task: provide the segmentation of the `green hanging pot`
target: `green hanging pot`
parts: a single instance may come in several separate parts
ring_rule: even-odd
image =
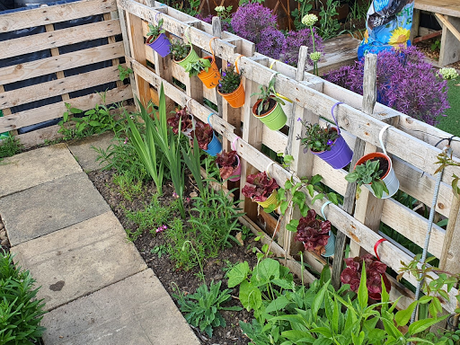
[[[287,121],[287,117],[283,109],[279,103],[275,101],[276,105],[268,111],[260,115],[256,115],[258,114],[257,110],[262,100],[258,100],[254,105],[252,109],[253,115],[266,125],[270,129],[276,131],[280,129],[285,125]]]
[[[189,53],[183,60],[177,61],[174,60],[177,64],[184,68],[190,63],[193,63],[199,60],[199,57],[191,45],[190,46],[190,51]]]

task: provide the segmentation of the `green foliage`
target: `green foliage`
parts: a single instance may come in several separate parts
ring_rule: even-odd
[[[177,40],[171,42],[170,51],[171,54],[174,61],[180,61],[186,58],[192,48],[192,45],[183,41]]]
[[[450,108],[445,111],[445,117],[440,117],[439,123],[437,127],[453,135],[460,136],[460,128],[459,124],[460,110],[460,84],[458,80],[448,80],[448,100]]]
[[[340,24],[337,18],[338,15],[337,8],[340,4],[340,2],[335,0],[326,0],[325,3],[321,1],[321,8],[319,16],[320,18],[318,32],[324,41],[325,40],[335,37],[341,34],[339,32],[340,28]]]
[[[199,14],[199,12],[200,0],[195,0],[183,1],[184,0],[173,3],[173,7],[193,17],[194,17]]]
[[[366,162],[357,166],[354,171],[346,175],[345,178],[348,182],[356,182],[358,186],[357,193],[358,198],[361,190],[360,187],[364,184],[371,184],[371,187],[375,194],[376,198],[382,198],[383,192],[389,193],[389,192],[384,181],[380,179],[380,176],[383,171],[379,170],[380,164],[378,160],[367,160]]]
[[[237,72],[232,64],[228,64],[226,69],[221,71],[221,78],[219,81],[218,90],[223,94],[229,94],[233,92],[240,86],[242,75],[242,71]]]
[[[166,244],[165,246],[163,243],[162,245],[158,245],[153,248],[150,252],[153,254],[157,254],[158,258],[160,259],[162,256],[167,254],[168,253]]]
[[[21,144],[19,139],[13,136],[9,136],[4,139],[0,140],[0,159],[13,156],[18,153],[23,149],[23,145]]]
[[[147,34],[147,42],[145,42],[149,44],[151,43],[162,33],[166,32],[164,31],[166,30],[162,29],[163,22],[164,20],[162,19],[164,18],[160,19],[157,25],[149,24],[151,23],[148,24],[149,30]]]
[[[167,250],[170,258],[177,268],[187,271],[197,266],[199,261],[200,262],[204,261],[206,256],[204,247],[200,245],[195,246],[195,253],[189,250],[182,250],[186,242],[194,241],[193,242],[198,244],[197,233],[197,229],[193,227],[191,228],[186,228],[183,220],[179,218],[175,218],[169,225],[169,229],[164,232],[164,236],[167,241]]]
[[[118,186],[120,194],[124,197],[123,198],[131,202],[132,202],[134,198],[143,195],[143,185],[142,180],[135,180],[133,176],[128,174],[122,175],[113,175],[113,183]]]
[[[211,66],[211,59],[201,58],[191,63],[188,63],[186,67],[185,66],[185,70],[188,74],[189,72],[189,77],[196,76],[202,72],[202,71],[206,71],[207,72]]]
[[[304,16],[309,13],[313,6],[312,5],[311,0],[295,0],[298,4],[298,8],[294,9],[291,13],[291,17],[294,18],[294,24],[296,31],[298,31],[302,30],[305,26],[301,21]]]
[[[261,100],[261,101],[257,109],[257,115],[261,116],[263,114],[267,112],[268,112],[270,104],[270,99],[271,99],[282,105],[286,104],[285,103],[282,99],[277,96],[276,97],[276,92],[274,86],[275,82],[275,78],[272,78],[269,83],[267,87],[260,85],[260,92],[258,93],[253,93],[250,97],[257,96],[258,96],[257,100]]]
[[[304,137],[297,136],[297,140],[301,140],[301,144],[313,151],[316,152],[328,151],[331,150],[332,145],[338,137],[338,132],[334,129],[328,124],[326,128],[322,128],[318,123],[314,123],[302,122],[302,123],[305,128],[305,132]],[[300,118],[297,120],[300,121]]]
[[[72,107],[70,103],[65,103],[67,110],[63,115],[63,119],[57,124],[60,126],[59,133],[63,134],[63,140],[69,140],[81,138],[110,131],[117,132],[123,128],[123,124],[121,120],[117,120],[111,112],[117,108],[117,107],[113,105],[109,106],[105,105],[105,94],[99,94],[103,101],[103,105],[96,104],[95,108],[84,112],[84,116],[82,110],[77,108]],[[76,124],[73,128],[72,123]]]
[[[44,332],[45,328],[41,327],[40,323],[43,317],[44,301],[35,299],[39,288],[34,288],[35,281],[31,276],[29,271],[25,271],[14,265],[12,256],[4,252],[0,254],[0,344],[8,345],[25,344],[35,344]]]
[[[216,284],[212,281],[209,287],[205,284],[201,285],[194,294],[186,295],[187,294],[174,295],[178,300],[180,311],[185,314],[185,318],[187,322],[196,327],[200,328],[201,331],[206,333],[209,337],[212,337],[213,329],[220,326],[225,327],[226,323],[225,320],[220,313],[221,310],[234,311],[240,311],[241,307],[236,306],[228,307],[224,307],[223,304],[231,299],[230,290],[226,289],[221,291],[221,280]]]
[[[133,73],[133,70],[128,67],[125,67],[121,65],[118,65],[119,77],[120,80],[123,81],[129,77],[129,75]]]
[[[431,52],[432,51],[439,51],[441,46],[441,40],[437,39],[430,45]]]
[[[199,148],[198,143],[196,136],[193,136],[193,147],[188,146],[181,148],[182,155],[185,163],[192,174],[199,190],[202,196],[206,191],[205,187],[202,180],[201,173],[201,152]]]

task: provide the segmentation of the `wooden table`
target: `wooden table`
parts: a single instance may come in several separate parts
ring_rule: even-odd
[[[441,44],[439,62],[440,67],[456,62],[460,60],[460,0],[415,0],[414,7],[414,17],[413,26],[414,34],[418,34],[419,24],[419,17],[420,11],[427,11],[435,14],[436,18],[442,27]]]

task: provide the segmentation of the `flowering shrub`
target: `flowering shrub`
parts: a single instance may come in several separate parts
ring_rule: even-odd
[[[258,3],[248,3],[239,7],[237,11],[233,15],[231,22],[232,27],[236,34],[257,44],[261,39],[261,35],[263,30],[269,27],[277,28],[277,16],[272,14],[270,9]]]
[[[444,114],[445,110],[449,108],[447,97],[447,84],[430,64],[424,61],[424,55],[412,46],[405,49],[399,50],[383,51],[378,54],[377,79],[378,101],[401,112],[432,125],[437,125],[437,117]],[[364,70],[364,60],[356,62],[353,66],[345,66],[330,72],[324,76],[325,79],[357,93],[362,94],[362,90]]]
[[[296,66],[298,61],[298,57],[300,46],[307,46],[309,52],[323,52],[324,50],[322,39],[317,33],[315,28],[313,28],[314,32],[314,43],[310,28],[306,28],[299,31],[290,31],[287,36],[284,42],[283,48],[283,52],[284,62],[291,65]],[[308,65],[313,66],[313,62],[309,56],[307,60]]]
[[[270,26],[263,30],[260,34],[260,41],[256,44],[256,48],[258,52],[274,59],[279,59],[281,53],[283,49],[285,38],[284,34],[279,30],[274,27]]]
[[[258,172],[260,173],[249,175],[247,176],[246,185],[242,188],[242,193],[245,197],[250,198],[254,201],[258,202],[262,202],[266,201],[268,197],[272,194],[272,192],[279,188],[279,186],[274,178],[269,178],[265,172]]]
[[[361,257],[349,258],[344,260],[347,266],[341,273],[341,281],[345,284],[350,284],[351,291],[357,292],[360,284],[361,274],[364,261],[365,264],[367,281],[367,288],[369,293],[369,297],[375,300],[381,300],[382,284],[382,278],[388,293],[391,289],[391,285],[385,274],[387,266],[383,263],[375,258],[370,254],[366,254]]]
[[[296,233],[295,240],[303,242],[306,250],[315,252],[319,255],[323,254],[326,250],[325,247],[328,242],[329,237],[329,233],[331,229],[331,225],[330,221],[322,221],[316,218],[316,213],[312,208],[308,212],[306,217],[301,217],[298,224]]]

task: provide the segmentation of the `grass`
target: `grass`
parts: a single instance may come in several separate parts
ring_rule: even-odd
[[[448,93],[448,97],[449,103],[451,108],[446,111],[446,117],[442,117],[439,124],[436,126],[440,129],[457,136],[460,137],[460,79],[450,80],[448,82],[449,89]]]

